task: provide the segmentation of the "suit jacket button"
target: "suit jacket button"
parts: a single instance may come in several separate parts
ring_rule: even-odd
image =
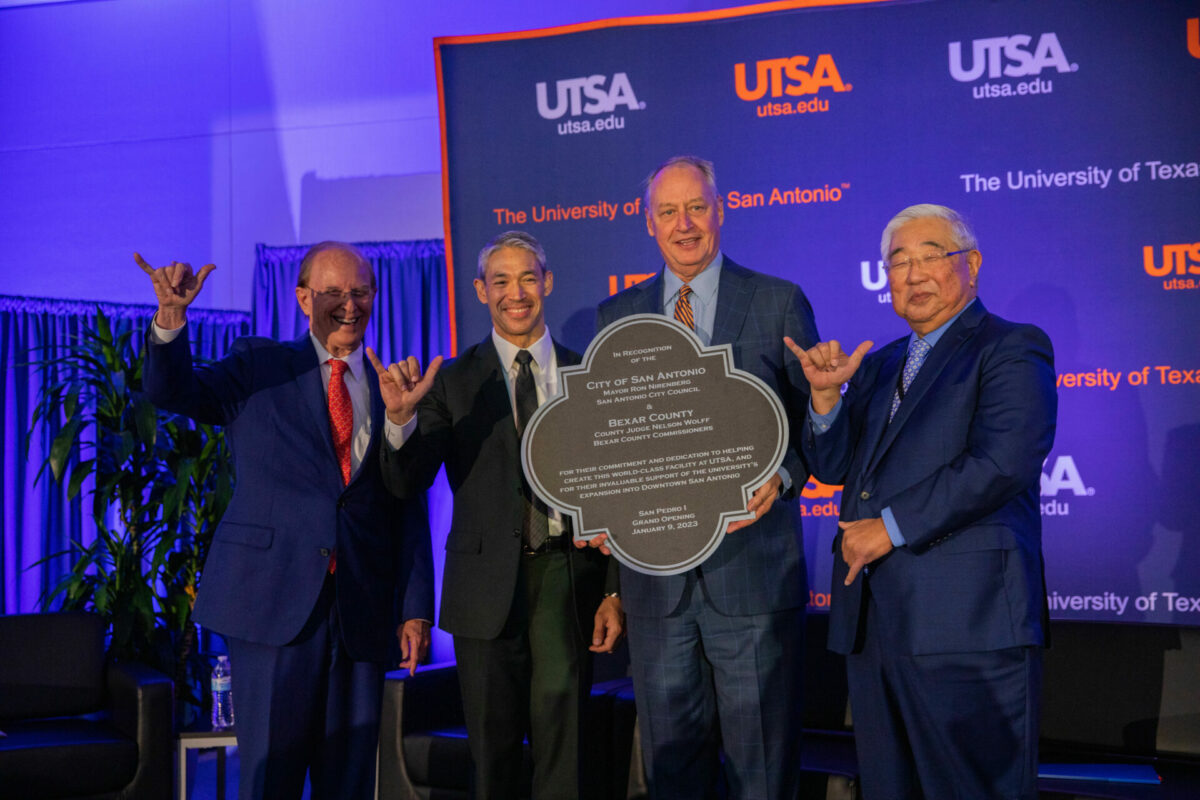
[[[520,538],[522,534],[522,533],[521,529],[517,528],[518,529],[513,529],[513,534],[514,538]]]
[[[860,499],[864,501],[870,499],[870,492],[864,490],[864,491],[860,492]]]
[[[329,548],[320,548],[319,551],[320,556],[324,558],[328,558],[331,552]]]
[[[344,509],[346,505],[346,502],[344,498],[338,498],[336,505],[338,509]]]

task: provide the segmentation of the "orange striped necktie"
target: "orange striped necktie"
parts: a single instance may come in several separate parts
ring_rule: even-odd
[[[690,295],[693,291],[689,285],[685,283],[680,288],[678,298],[674,310],[674,318],[691,330],[695,329],[693,312],[690,299]]]

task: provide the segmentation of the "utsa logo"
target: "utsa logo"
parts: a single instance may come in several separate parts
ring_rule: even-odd
[[[800,55],[789,57],[760,60],[754,66],[755,82],[753,88],[749,87],[746,63],[738,63],[734,65],[735,92],[742,101],[753,102],[759,100],[768,94],[775,99],[785,96],[796,97],[818,93],[823,88],[829,88],[836,92],[845,92],[853,87],[843,82],[832,55],[826,53],[818,55],[812,65],[811,70],[807,69],[811,60],[808,56]]]
[[[611,81],[604,75],[594,75],[555,81],[555,105],[550,105],[547,82],[536,83],[536,96],[538,112],[542,118],[549,120],[557,119],[569,113],[573,118],[582,114],[597,115],[612,112],[620,106],[633,110],[642,110],[645,104],[639,103],[626,72],[618,72],[612,76]]]
[[[1086,486],[1074,461],[1073,457],[1069,455],[1063,455],[1056,458],[1049,473],[1042,471],[1040,481],[1040,496],[1045,497],[1055,497],[1065,490],[1070,490],[1074,496],[1090,496],[1095,494],[1094,488]]]
[[[1155,277],[1163,277],[1174,273],[1181,276],[1187,274],[1200,275],[1200,242],[1162,246],[1161,266],[1156,263],[1155,247],[1148,245],[1143,247],[1143,268],[1148,275]]]
[[[1163,290],[1191,290],[1200,289],[1200,242],[1193,243],[1169,244],[1161,246],[1161,265],[1156,254],[1156,248],[1150,244],[1143,247],[1143,268],[1147,275],[1162,279]]]
[[[1044,69],[1053,68],[1060,73],[1076,72],[1079,66],[1069,62],[1055,33],[1042,33],[1035,45],[1031,48],[1032,36],[1021,34],[972,40],[971,45],[971,60],[969,68],[965,65],[962,42],[949,42],[949,68],[951,76],[959,82],[972,82],[986,75],[987,79],[1028,77],[1041,74]]]

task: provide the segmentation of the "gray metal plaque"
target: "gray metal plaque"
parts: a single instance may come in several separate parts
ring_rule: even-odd
[[[560,369],[559,394],[541,405],[531,420],[522,442],[522,465],[532,488],[547,504],[574,518],[576,540],[606,533],[612,553],[625,565],[642,573],[670,575],[698,566],[720,546],[728,523],[753,517],[745,511],[752,492],[780,467],[788,441],[788,422],[780,399],[758,378],[734,367],[730,345],[704,347],[692,331],[663,315],[643,314],[623,318],[605,328],[591,341],[581,365]]]

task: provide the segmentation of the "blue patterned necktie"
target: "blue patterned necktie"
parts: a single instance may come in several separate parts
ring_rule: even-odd
[[[922,338],[916,338],[911,342],[901,378],[901,385],[894,394],[889,419],[889,423],[894,418],[903,397],[907,392],[931,349],[931,345]]]

